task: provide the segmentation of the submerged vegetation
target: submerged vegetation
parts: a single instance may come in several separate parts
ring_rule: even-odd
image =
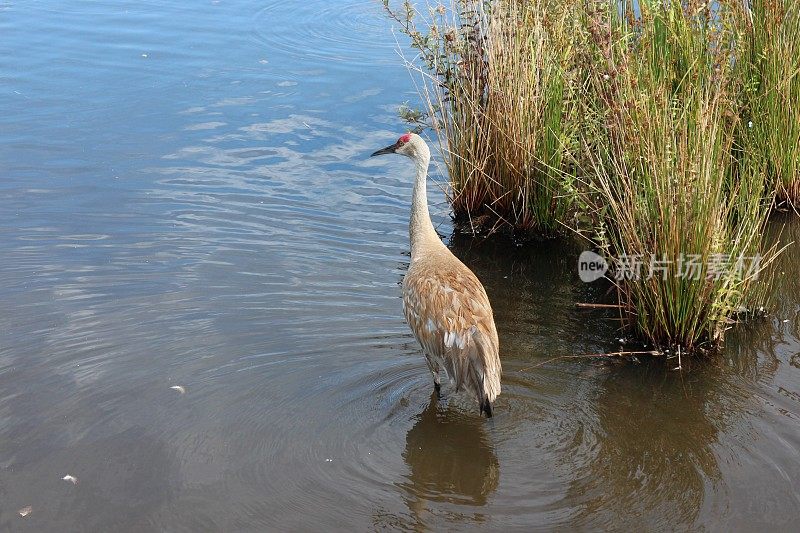
[[[436,132],[450,177],[452,207],[457,222],[465,222],[470,230],[506,228],[542,237],[560,236],[570,229],[589,238],[594,248],[617,263],[608,276],[616,288],[623,321],[642,338],[661,346],[694,350],[718,345],[727,326],[758,306],[759,274],[778,251],[761,249],[763,229],[772,208],[800,205],[800,0],[654,1],[457,0],[420,11],[409,1],[397,6],[383,2],[419,54],[411,64],[420,75],[424,112],[406,113],[406,118]]]

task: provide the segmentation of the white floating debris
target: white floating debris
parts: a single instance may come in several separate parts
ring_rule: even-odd
[[[61,478],[61,479],[65,481],[71,482],[73,485],[77,485],[78,481],[76,477],[69,474],[68,474]]]
[[[32,510],[32,506],[26,506],[18,511],[18,514],[23,518],[31,514]]]
[[[324,460],[327,462],[332,462],[332,459],[330,458],[328,458]]]
[[[178,385],[174,385],[176,386],[171,386],[170,389],[178,391],[180,394],[184,394],[187,392],[186,391],[185,387]]]
[[[141,53],[141,57],[146,58],[148,58],[148,54],[147,53],[143,53],[142,55]]]
[[[788,323],[789,321],[789,319],[785,319],[784,318],[783,323]]]

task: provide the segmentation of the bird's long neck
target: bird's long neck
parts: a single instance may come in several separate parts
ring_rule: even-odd
[[[416,167],[416,177],[413,188],[411,214],[409,228],[411,247],[412,261],[429,245],[442,244],[434,228],[428,212],[426,182],[430,156],[426,154],[414,159]]]

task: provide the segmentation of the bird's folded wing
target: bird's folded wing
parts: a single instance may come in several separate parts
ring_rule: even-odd
[[[404,281],[403,302],[405,316],[415,336],[430,357],[440,361],[458,387],[462,385],[471,388],[482,389],[483,376],[488,372],[500,374],[496,331],[488,298],[481,284],[469,270],[443,271],[422,268],[409,272]]]

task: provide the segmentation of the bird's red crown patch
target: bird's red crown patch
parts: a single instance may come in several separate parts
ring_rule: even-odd
[[[406,133],[399,138],[400,142],[404,143],[408,143],[411,139],[411,135],[410,133]]]

